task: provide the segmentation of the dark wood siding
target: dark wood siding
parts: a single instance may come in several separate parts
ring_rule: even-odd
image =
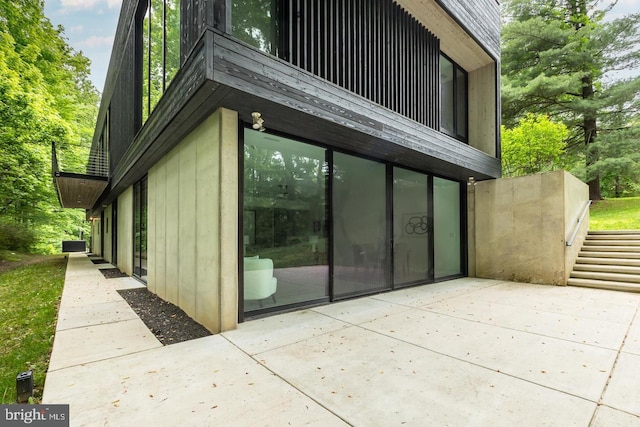
[[[123,50],[122,61],[111,98],[111,116],[110,151],[109,155],[110,159],[110,176],[113,176],[114,168],[121,160],[135,136],[137,130],[135,117],[138,115],[136,109],[136,99],[132,94],[136,93],[135,76],[135,55],[134,40],[130,40]]]
[[[439,125],[437,102],[439,95],[438,70],[439,40],[404,10],[390,0],[312,0],[306,1],[284,0],[277,2],[276,55],[292,64],[427,126],[437,129]]]
[[[500,58],[500,6],[497,0],[475,0],[471,1],[457,0],[436,0],[448,14],[452,16],[495,60]]]

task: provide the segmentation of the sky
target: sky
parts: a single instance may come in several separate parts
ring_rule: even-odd
[[[104,84],[122,0],[45,0],[45,14],[55,26],[62,25],[65,29],[65,35],[70,46],[76,51],[80,51],[91,60],[91,73],[90,78],[96,88],[102,93]],[[610,18],[616,18],[632,13],[640,12],[640,0],[619,0],[610,14]],[[609,4],[613,0],[602,0],[602,4]]]
[[[91,60],[91,71],[90,78],[96,88],[101,92],[104,86],[105,80],[121,6],[122,0],[45,0],[45,16],[51,21],[54,26],[62,25],[64,29],[64,34],[69,45],[76,51],[80,51]]]

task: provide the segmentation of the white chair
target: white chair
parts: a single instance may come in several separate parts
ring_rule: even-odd
[[[244,300],[257,300],[261,308],[262,306],[262,301],[270,296],[275,304],[276,302],[275,294],[277,289],[277,278],[273,277],[273,261],[268,258],[261,258],[257,257],[244,257]]]

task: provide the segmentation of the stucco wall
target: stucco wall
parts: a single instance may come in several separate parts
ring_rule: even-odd
[[[479,182],[475,187],[475,260],[476,276],[533,283],[565,285],[567,277],[575,259],[571,260],[573,250],[566,247],[565,242],[572,224],[568,223],[569,212],[578,212],[588,198],[585,185],[564,171],[560,171],[521,177]]]
[[[237,324],[237,300],[238,276],[237,272],[238,182],[238,121],[236,112],[222,109],[213,114],[148,171],[148,289],[162,298],[179,306],[191,317],[202,324],[214,333],[235,328]]]
[[[117,245],[118,260],[117,265],[121,271],[131,276],[133,273],[133,187],[130,187],[118,197],[117,227],[116,229],[118,234]]]

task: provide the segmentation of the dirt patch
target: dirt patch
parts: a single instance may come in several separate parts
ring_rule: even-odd
[[[116,278],[129,277],[126,273],[121,272],[118,268],[106,268],[102,269],[98,269],[103,275],[106,279]]]
[[[149,329],[153,332],[157,339],[164,345],[168,345],[203,337],[211,335],[211,332],[192,319],[178,307],[158,297],[144,288],[119,290],[119,294],[123,297]]]
[[[53,257],[58,257],[61,255],[24,255],[21,260],[17,261],[0,260],[0,273],[22,266],[40,263],[45,261]]]

